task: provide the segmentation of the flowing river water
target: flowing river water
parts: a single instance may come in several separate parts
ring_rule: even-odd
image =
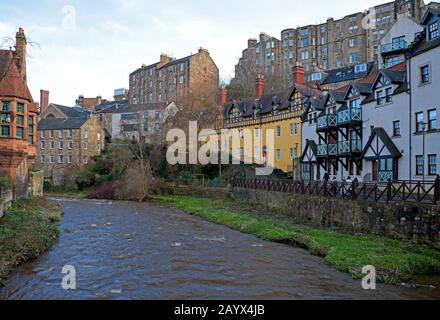
[[[152,204],[124,202],[55,199],[62,207],[65,214],[61,222],[61,238],[50,251],[34,261],[26,264],[16,270],[0,289],[0,299],[409,299],[440,298],[439,289],[395,287],[379,285],[376,291],[366,291],[361,288],[361,281],[353,280],[349,275],[338,272],[324,265],[322,259],[312,256],[305,250],[287,245],[263,241],[251,235],[242,234],[222,226],[213,224],[168,207]],[[61,285],[64,275],[61,271],[64,265],[75,266],[77,290],[64,290]]]

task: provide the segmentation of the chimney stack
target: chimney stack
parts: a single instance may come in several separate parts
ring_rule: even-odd
[[[218,98],[218,106],[224,106],[226,104],[227,100],[227,90],[225,86],[221,86],[219,89]]]
[[[292,68],[293,74],[293,83],[303,85],[305,82],[304,75],[305,73],[304,68],[301,63],[297,62],[296,62],[295,66]]]
[[[16,43],[15,47],[16,51],[16,55],[17,65],[21,76],[25,82],[27,81],[26,66],[26,52],[27,42],[26,37],[24,31],[24,29],[20,27],[17,33],[16,34]]]
[[[265,80],[264,75],[260,74],[258,74],[256,80],[256,98],[259,98],[263,96],[264,94],[265,84]]]
[[[40,89],[40,112],[43,113],[48,106],[49,104],[49,91]]]

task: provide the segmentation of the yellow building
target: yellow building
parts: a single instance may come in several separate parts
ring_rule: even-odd
[[[233,159],[250,164],[264,164],[281,170],[286,173],[293,173],[297,177],[299,173],[299,161],[301,150],[301,117],[311,98],[315,98],[322,93],[318,90],[312,89],[301,84],[295,84],[280,94],[262,95],[264,88],[264,78],[258,77],[256,85],[257,99],[239,102],[232,101],[225,105],[225,128],[230,130],[231,142],[230,148]]]

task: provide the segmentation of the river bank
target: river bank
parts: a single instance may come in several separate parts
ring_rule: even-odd
[[[225,225],[233,229],[246,233],[253,234],[265,240],[291,244],[307,248],[311,254],[323,257],[325,264],[343,272],[350,273],[353,278],[358,279],[363,277],[361,270],[363,266],[372,265],[376,268],[378,281],[388,284],[400,284],[408,281],[419,275],[434,274],[440,273],[440,252],[427,246],[417,245],[404,241],[394,240],[384,237],[374,235],[354,234],[344,234],[332,231],[312,228],[293,224],[288,218],[279,213],[242,205],[230,199],[211,199],[182,196],[163,196],[155,198],[157,202],[169,204],[188,213],[218,224]]]
[[[140,300],[145,299],[198,300],[261,300],[284,299],[300,300],[309,299],[355,300],[364,299],[439,299],[440,290],[378,284],[377,290],[363,290],[361,282],[324,264],[321,259],[298,247],[260,239],[250,234],[241,233],[222,225],[213,223],[162,203],[57,198],[52,200],[60,205],[64,214],[60,224],[60,236],[52,248],[38,258],[15,269],[0,289],[0,300]],[[66,276],[61,271],[67,263],[76,269],[77,290],[63,290],[62,280]]]
[[[5,215],[0,220],[0,284],[14,268],[24,263],[34,259],[53,246],[59,235],[58,224],[61,218],[62,213],[58,205],[50,202],[44,198],[32,198],[15,202],[10,209],[6,210]]]

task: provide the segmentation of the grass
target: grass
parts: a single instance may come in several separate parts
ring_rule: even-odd
[[[70,188],[62,186],[49,186],[51,187],[46,187],[44,191],[46,196],[57,196],[70,198],[81,199],[85,198],[87,193],[86,191],[80,191],[75,188]]]
[[[39,256],[53,245],[57,239],[59,234],[58,225],[62,214],[60,208],[55,204],[50,203],[44,198],[32,198],[34,199],[20,200],[13,204],[12,208],[8,209],[3,218],[0,218],[0,283],[16,267]]]
[[[418,275],[422,275],[440,273],[440,252],[427,246],[417,245],[404,241],[395,240],[385,237],[373,235],[353,235],[318,229],[287,223],[278,216],[273,218],[263,217],[248,208],[237,207],[233,200],[228,199],[218,200],[211,200],[180,196],[168,196],[164,197],[157,197],[156,201],[170,204],[190,214],[201,217],[211,222],[224,225],[244,233],[253,234],[265,240],[292,244],[306,248],[314,255],[323,257],[326,264],[342,272],[350,273],[356,280],[363,277],[361,271],[364,266],[371,265],[376,268],[378,282],[390,284],[398,284],[409,280]]]

